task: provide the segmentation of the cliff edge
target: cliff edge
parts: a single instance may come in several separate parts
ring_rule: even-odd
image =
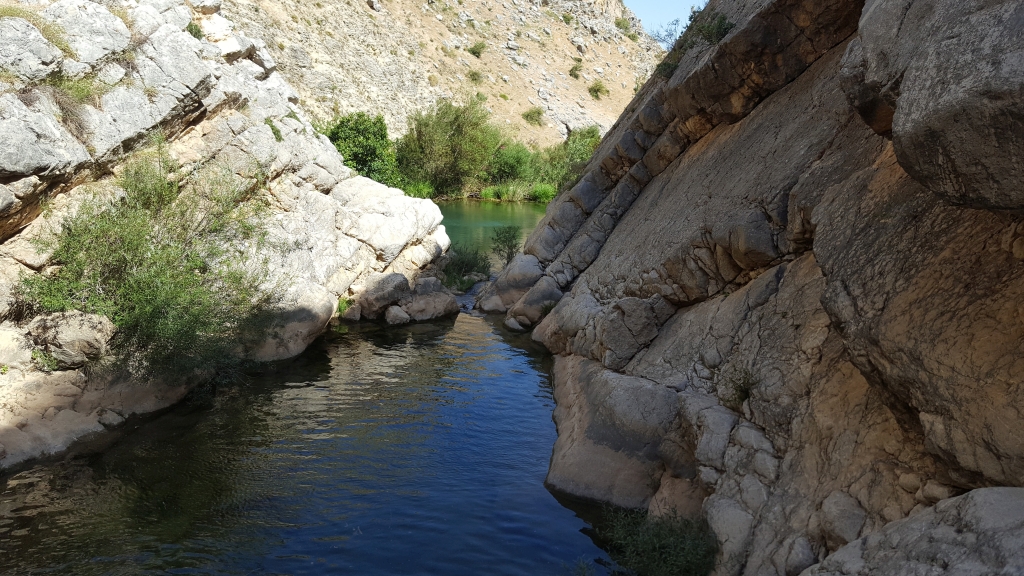
[[[558,436],[547,481],[552,487],[576,495],[659,512],[668,508],[705,516],[720,543],[716,574],[801,574],[1014,573],[1023,571],[1024,390],[1021,373],[1024,351],[1024,7],[1019,2],[714,0],[705,9],[735,25],[716,43],[682,41],[639,93],[599,148],[581,182],[555,199],[518,257],[480,297],[479,308],[505,314],[508,327],[528,330],[557,355],[554,379]]]

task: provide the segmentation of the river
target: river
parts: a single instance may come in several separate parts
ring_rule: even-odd
[[[0,480],[0,572],[7,574],[297,574],[568,575],[577,559],[605,564],[607,556],[588,536],[589,525],[544,488],[543,481],[555,436],[549,378],[550,356],[523,336],[504,331],[499,319],[462,314],[455,319],[396,328],[369,325],[332,330],[298,358],[268,366],[239,383],[201,391],[163,415],[133,424],[103,451],[42,463]],[[472,239],[479,222],[512,222],[533,227],[543,211],[527,204],[528,218],[501,220],[491,206],[458,205],[453,218],[449,207],[443,207],[452,237]]]

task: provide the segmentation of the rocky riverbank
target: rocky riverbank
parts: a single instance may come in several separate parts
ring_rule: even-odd
[[[106,318],[73,312],[32,318],[18,317],[12,296],[22,276],[49,273],[50,252],[36,241],[58,230],[62,219],[95,194],[118,196],[117,178],[125,159],[160,132],[183,180],[202,177],[215,168],[266,194],[269,277],[279,296],[270,333],[246,355],[262,362],[295,356],[325,330],[344,300],[348,320],[375,319],[400,311],[415,320],[458,312],[454,297],[425,273],[450,245],[437,206],[353,174],[332,145],[316,132],[264,44],[249,39],[228,21],[217,34],[205,33],[194,22],[217,14],[219,3],[168,0],[99,4],[84,0],[62,0],[49,4],[26,4],[0,12],[0,213],[0,312],[9,319],[0,326],[0,470],[38,456],[60,452],[75,442],[123,423],[126,418],[164,408],[180,400],[198,381],[173,384],[105,379],[83,369],[84,364],[107,353],[114,326]]]
[[[1024,134],[1023,9],[1019,2],[711,0],[707,12],[732,26],[717,43],[681,41],[658,74],[642,89],[599,148],[580,184],[556,198],[519,256],[480,297],[480,309],[506,314],[508,327],[528,329],[554,353],[558,433],[548,480],[550,486],[576,495],[657,512],[671,507],[704,515],[719,540],[717,575],[1015,573],[1024,570],[1022,507],[1024,396],[1021,385],[1022,331]]]

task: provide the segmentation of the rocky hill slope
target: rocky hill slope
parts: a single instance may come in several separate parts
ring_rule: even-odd
[[[720,544],[717,575],[1024,573],[1024,371],[1024,195],[1024,4],[1008,1],[830,0],[713,0],[707,9],[735,25],[717,44],[677,43],[674,73],[647,82],[603,142],[580,183],[556,199],[520,254],[481,297],[480,308],[506,314],[509,327],[533,329],[533,337],[557,354],[554,385],[558,434],[548,484],[576,495],[657,511],[670,507],[706,517]]]
[[[405,133],[407,116],[428,107],[439,98],[469,98],[481,93],[498,123],[507,125],[520,141],[548,145],[564,139],[567,130],[598,124],[607,130],[633,96],[636,87],[648,78],[664,51],[644,33],[635,16],[618,0],[583,2],[568,0],[284,0],[234,0],[223,3],[223,12],[249,38],[267,49],[284,77],[298,90],[303,107],[322,119],[336,112],[362,111],[383,115],[393,136]],[[214,40],[228,31],[218,15],[199,18],[203,30]],[[546,110],[542,127],[523,120],[522,113],[538,105]],[[587,91],[599,79],[609,91],[597,101]],[[483,48],[478,58],[468,50],[478,42]],[[626,31],[615,26],[617,18],[629,24]],[[578,79],[568,74],[578,64]]]
[[[352,304],[344,311],[349,319],[376,318],[386,313],[418,320],[458,312],[458,306],[437,280],[422,274],[450,245],[437,206],[353,174],[330,142],[313,129],[295,91],[278,72],[267,48],[235,32],[204,38],[193,22],[217,15],[216,5],[168,0],[99,4],[86,0],[60,0],[47,5],[0,6],[0,243],[0,401],[0,469],[69,447],[75,441],[120,425],[130,416],[163,408],[183,397],[196,381],[174,384],[108,378],[81,368],[85,362],[107,354],[114,325],[105,317],[75,312],[26,317],[12,297],[22,278],[53,273],[52,247],[36,242],[57,232],[63,219],[92,197],[116,198],[126,193],[117,186],[126,159],[162,132],[184,188],[215,178],[228,178],[267,201],[267,284],[279,299],[269,331],[244,353],[254,360],[274,360],[298,355],[338,315],[341,298]]]

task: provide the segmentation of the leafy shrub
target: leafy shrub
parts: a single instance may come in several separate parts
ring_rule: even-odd
[[[127,164],[119,180],[125,196],[112,200],[97,197],[84,203],[75,215],[65,218],[56,236],[42,243],[52,248],[53,273],[23,278],[17,295],[26,308],[45,313],[76,310],[108,316],[117,328],[111,347],[117,366],[148,377],[230,374],[241,365],[240,346],[262,332],[273,298],[267,286],[266,262],[251,255],[264,242],[258,216],[262,204],[254,198],[254,187],[230,174],[206,174],[183,191],[171,176],[176,168],[160,145],[154,153],[138,157]]]
[[[634,42],[639,42],[639,36],[636,32],[632,31],[625,33],[625,36]]]
[[[582,59],[578,58],[574,58],[575,62],[568,72],[569,76],[575,79],[579,79],[583,68],[582,63]]]
[[[448,260],[443,270],[446,280],[446,285],[464,291],[473,285],[473,280],[465,280],[465,276],[474,273],[490,276],[490,262],[486,255],[478,249],[462,244],[453,244],[448,253]]]
[[[416,198],[431,199],[435,197],[436,193],[432,185],[429,182],[419,181],[406,184],[403,185],[402,188],[406,195],[412,197]]]
[[[705,522],[681,517],[674,513],[658,517],[650,516],[643,510],[616,510],[608,513],[607,525],[598,527],[597,534],[599,538],[608,542],[609,555],[620,565],[638,576],[706,576],[714,569],[717,541],[713,533]]]
[[[488,172],[491,182],[500,183],[514,180],[531,179],[535,177],[534,162],[534,152],[521,143],[513,142],[501,145],[495,152],[491,159]]]
[[[409,182],[429,182],[437,193],[445,195],[459,192],[467,182],[482,172],[498,147],[502,138],[499,130],[488,123],[489,114],[479,101],[471,100],[468,104],[460,106],[442,99],[431,110],[414,114],[409,121],[409,131],[396,142],[396,154],[399,168],[403,177]]]
[[[325,125],[320,127],[320,131],[330,139],[344,159],[345,164],[367,177],[390,186],[400,185],[400,179],[398,175],[394,145],[388,138],[387,127],[382,115],[372,117],[363,112],[355,113],[336,117]]]
[[[482,82],[483,76],[481,72],[477,70],[470,70],[467,74],[468,79],[474,84],[478,84]]]
[[[531,184],[521,180],[516,180],[484,188],[481,192],[481,198],[509,202],[521,202],[531,200]]]
[[[542,120],[545,110],[539,106],[535,106],[522,113],[523,119],[529,123],[538,126],[543,126],[543,122]]]
[[[605,85],[602,80],[596,79],[588,88],[589,94],[596,100],[600,100],[602,96],[610,94],[609,89]]]
[[[530,199],[535,202],[546,203],[550,202],[557,194],[557,189],[553,185],[545,183],[536,183],[533,187],[530,193]]]
[[[199,25],[194,22],[189,22],[186,26],[185,31],[195,38],[199,40],[203,40],[205,36],[202,30]]]
[[[692,9],[685,30],[679,35],[670,51],[659,65],[655,68],[655,73],[665,78],[670,78],[675,72],[683,55],[702,42],[713,45],[719,42],[735,27],[734,23],[728,21],[726,17],[716,11],[703,9]],[[664,44],[678,31],[679,21],[677,20],[669,23],[668,27],[657,33],[655,37],[658,41]]]
[[[491,251],[496,256],[507,266],[518,253],[521,246],[521,227],[514,225],[509,225],[496,228],[493,233],[491,240]]]
[[[565,24],[571,24],[573,21],[573,17],[570,13],[565,13],[562,15],[562,19]]]
[[[471,46],[467,50],[469,53],[477,58],[481,58],[482,54],[487,47],[485,42],[481,41],[478,41]]]
[[[508,95],[504,93],[500,93],[499,96],[502,99],[506,101],[507,101],[510,99]]]
[[[44,350],[36,348],[31,351],[31,360],[36,367],[45,372],[51,372],[56,371],[59,367],[59,362],[56,357]]]
[[[625,18],[615,18],[614,24],[621,32],[626,33],[631,30],[631,24],[629,20]]]
[[[477,92],[474,97],[474,98],[480,102],[486,102],[488,98],[489,97],[485,94],[481,92]]]

